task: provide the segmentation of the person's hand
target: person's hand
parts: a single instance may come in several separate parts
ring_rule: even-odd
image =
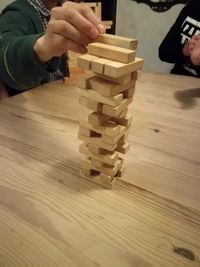
[[[184,47],[182,51],[184,56],[189,57],[190,57],[193,50],[197,42],[200,40],[200,36],[198,35],[194,35],[188,42]]]
[[[192,62],[195,66],[200,66],[200,35],[199,38],[197,42],[195,43],[195,47],[194,45],[192,52],[191,50],[191,54],[190,58]]]
[[[67,50],[71,50],[78,53],[87,53],[87,45],[95,39],[100,33],[104,33],[105,29],[103,25],[90,8],[84,4],[79,4],[68,1],[63,4],[63,7],[56,7],[51,10],[51,17],[44,35],[38,38],[34,46],[34,50],[39,59],[43,62],[46,62],[52,58],[52,57],[59,56]]]
[[[187,43],[185,46],[184,46],[182,51],[184,56],[186,57],[190,57],[192,51],[195,45],[195,44],[197,41],[199,37],[198,35],[194,35]]]
[[[184,56],[186,57],[190,56],[190,49],[189,42],[184,46],[182,51]]]

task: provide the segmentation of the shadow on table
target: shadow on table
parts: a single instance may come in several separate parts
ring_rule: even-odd
[[[176,91],[174,94],[175,99],[181,103],[181,108],[184,109],[190,109],[194,108],[197,104],[197,98],[200,98],[200,86],[199,88],[195,88],[189,89],[182,91]]]
[[[77,159],[73,158],[72,160],[67,159],[63,161],[61,161],[51,165],[51,171],[46,174],[46,176],[49,180],[49,181],[53,182],[55,187],[55,183],[57,183],[57,186],[62,190],[69,188],[75,192],[76,193],[83,193],[93,191],[109,190],[84,179],[80,177],[80,159],[78,156]]]

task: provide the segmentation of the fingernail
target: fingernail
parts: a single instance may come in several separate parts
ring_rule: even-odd
[[[97,38],[98,34],[98,31],[95,29],[91,29],[93,30],[90,30],[89,34],[90,38],[94,39]]]
[[[98,26],[99,33],[101,33],[101,34],[105,33],[105,28],[103,24],[101,23],[99,23]]]

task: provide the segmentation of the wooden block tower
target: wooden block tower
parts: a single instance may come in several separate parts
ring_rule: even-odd
[[[80,122],[80,127],[78,136],[83,142],[80,146],[80,152],[86,157],[81,163],[80,175],[84,178],[98,184],[111,189],[116,179],[122,176],[123,172],[123,155],[129,150],[129,145],[126,141],[128,132],[133,117],[128,113],[128,105],[132,102],[135,89],[135,84],[143,65],[144,59],[136,58],[137,40],[106,34],[102,34],[94,42],[88,46],[88,54],[78,57],[78,66],[86,70],[84,74],[77,81],[79,89],[79,103],[92,110],[87,119]]]

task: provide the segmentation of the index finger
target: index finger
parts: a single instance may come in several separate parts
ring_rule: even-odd
[[[88,20],[90,21],[93,26],[97,29],[100,34],[106,33],[105,32],[105,28],[101,21],[95,14],[92,10],[93,9],[89,8],[86,4],[80,4],[79,6],[79,10],[82,15]]]

